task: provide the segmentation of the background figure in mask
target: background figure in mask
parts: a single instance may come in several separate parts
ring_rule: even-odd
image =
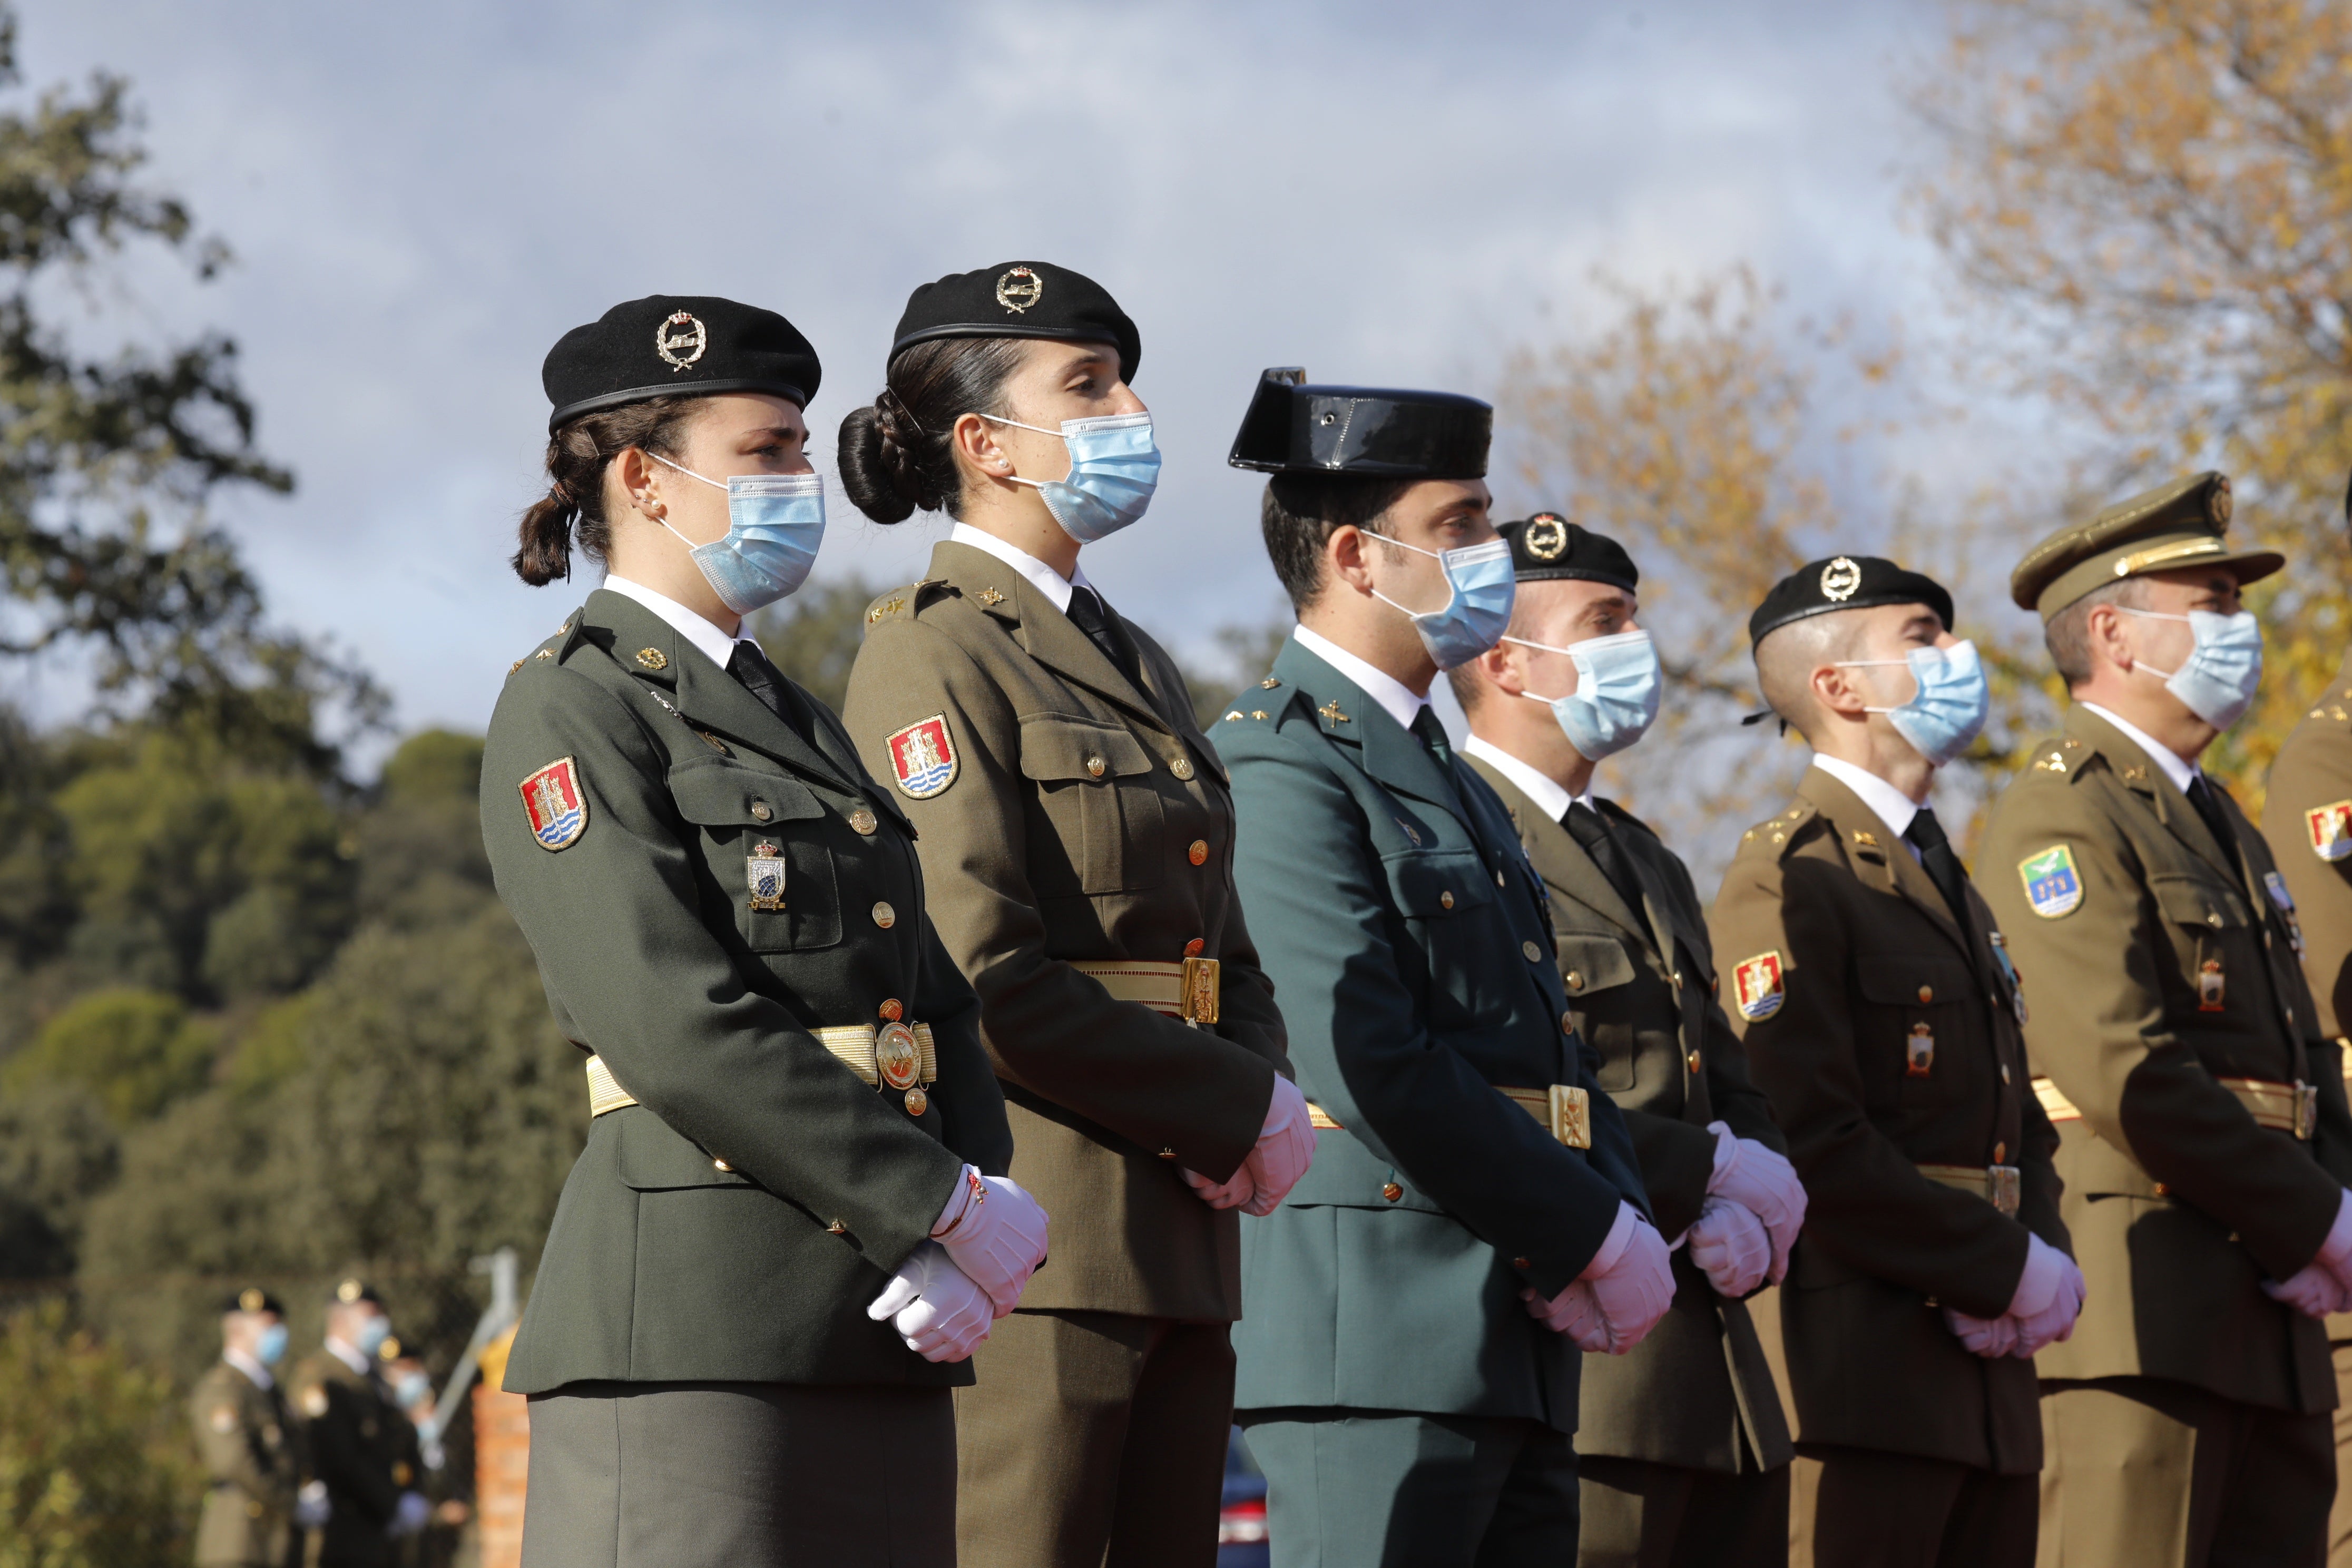
[[[2303,944],[2291,894],[2264,842],[2198,758],[2252,703],[2261,679],[2261,633],[2240,592],[2284,563],[2275,552],[2225,543],[2231,506],[2228,479],[2209,471],[2130,499],[2042,540],[2012,573],[2012,598],[2042,616],[2050,658],[2073,696],[2061,734],[2039,745],[1991,809],[1981,849],[1987,897],[2001,913],[2033,1005],[2028,1031],[2042,1099],[2060,1130],[2068,1219],[2091,1294],[2078,1333],[2039,1358],[2047,1447],[2042,1561],[2097,1565],[2319,1562],[2336,1477],[2328,1413],[2338,1397],[2323,1318],[2352,1301],[2352,1132],[2336,1043],[2325,1036],[2298,962]]]
[[[421,1488],[415,1434],[384,1377],[385,1351],[399,1351],[381,1297],[369,1284],[348,1278],[336,1285],[326,1305],[323,1344],[296,1367],[289,1380],[294,1405],[305,1421],[305,1441],[311,1470],[323,1492],[325,1520],[310,1561],[319,1568],[395,1568],[404,1542],[425,1525],[430,1508]]]
[[[2084,1295],[2059,1214],[2053,1131],[2028,1087],[2021,994],[1999,930],[1928,802],[1936,769],[1964,751],[1984,721],[1988,695],[1970,645],[1953,637],[1951,595],[1935,581],[1879,558],[1841,556],[1808,563],[1773,587],[1748,623],[1764,700],[1814,749],[1812,763],[1786,809],[1745,833],[1712,914],[1718,981],[1810,1199],[1778,1305],[1797,1431],[1800,1532],[1817,1568],[2001,1568],[2032,1562],[2042,1449],[2032,1355],[2070,1332]]]
[[[1129,385],[1141,352],[1136,327],[1103,288],[1068,269],[1033,260],[950,276],[915,289],[893,340],[882,394],[843,421],[839,448],[845,488],[869,518],[894,524],[919,509],[956,520],[921,581],[876,600],[845,701],[848,728],[915,824],[942,941],[980,996],[982,1024],[1015,1133],[1014,1173],[1055,1214],[1053,1260],[978,1354],[980,1382],[957,1394],[960,1560],[966,1568],[1211,1563],[1213,1557],[1234,1378],[1228,1324],[1239,1315],[1237,1209],[1270,1207],[1305,1172],[1316,1138],[1285,1058],[1283,1026],[1234,890],[1234,804],[1173,660],[1100,596],[1079,564],[1082,550],[1143,517],[1159,471],[1149,414]]]
[[[1643,823],[1592,790],[1595,763],[1636,743],[1657,713],[1663,679],[1655,650],[1636,620],[1638,569],[1619,543],[1548,511],[1499,529],[1511,548],[1517,589],[1508,632],[1496,647],[1447,672],[1472,731],[1464,754],[1506,805],[1548,896],[1571,1015],[1601,1059],[1598,1080],[1623,1111],[1660,1232],[1675,1241],[1674,1310],[1628,1354],[1590,1358],[1583,1368],[1577,1440],[1582,1510],[1578,1563],[1585,1568],[1744,1568],[1787,1560],[1790,1439],[1762,1345],[1741,1299],[1784,1277],[1806,1202],[1762,1093],[1749,1081],[1745,1052],[1707,982],[1716,971],[1703,906],[1685,864]]]
[[[198,1453],[207,1483],[196,1534],[196,1568],[291,1568],[300,1561],[303,1541],[298,1526],[320,1522],[298,1500],[305,1461],[299,1431],[276,1374],[289,1346],[284,1308],[276,1298],[257,1288],[245,1288],[222,1305],[222,1358],[199,1377],[190,1395],[189,1409]]]
[[[819,385],[815,353],[782,316],[719,298],[656,296],[621,305],[562,338],[547,357],[549,495],[523,516],[515,570],[533,585],[569,576],[574,547],[606,572],[602,584],[510,672],[488,731],[480,806],[498,890],[533,946],[557,1026],[583,1053],[588,1141],[564,1187],[503,1381],[530,1397],[530,1464],[522,1557],[529,1568],[631,1568],[784,1563],[941,1565],[953,1562],[954,1386],[971,1381],[968,1357],[1045,1256],[1046,1215],[1004,1173],[1012,1152],[1001,1095],[979,1045],[977,1003],[932,932],[910,823],[865,769],[840,721],[742,635],[741,616],[799,588],[824,534],[824,495],[805,454],[804,408]]]
[[[1580,1351],[1627,1352],[1656,1324],[1674,1293],[1666,1244],[1651,1223],[1625,1121],[1600,1086],[1555,961],[1543,890],[1494,791],[1454,753],[1425,698],[1438,672],[1491,649],[1513,615],[1513,559],[1487,517],[1488,405],[1450,394],[1305,385],[1301,371],[1268,371],[1260,383],[1231,460],[1271,474],[1261,513],[1269,555],[1300,617],[1268,676],[1213,727],[1240,810],[1239,885],[1258,925],[1321,1142],[1315,1168],[1279,1207],[1244,1223],[1237,1403],[1251,1450],[1267,1475],[1271,1544],[1276,1564],[1566,1565],[1576,1559],[1578,1515],[1576,1431]]]

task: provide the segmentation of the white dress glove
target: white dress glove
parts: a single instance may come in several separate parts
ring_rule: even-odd
[[[322,1529],[328,1521],[331,1512],[331,1500],[323,1481],[315,1479],[303,1483],[298,1492],[291,1520],[297,1528],[307,1531]]]
[[[1674,1291],[1667,1244],[1631,1205],[1622,1200],[1612,1231],[1581,1276],[1557,1298],[1547,1300],[1530,1288],[1521,1290],[1529,1313],[1557,1331],[1570,1334],[1582,1349],[1622,1355],[1643,1338],[1670,1308]]]
[[[1714,1171],[1706,1188],[1708,1194],[1724,1196],[1746,1207],[1763,1224],[1771,1242],[1770,1282],[1778,1286],[1786,1277],[1790,1251],[1801,1231],[1807,1207],[1807,1193],[1788,1159],[1756,1140],[1738,1138],[1727,1123],[1719,1121],[1708,1124],[1717,1140]]]
[[[1265,1122],[1256,1143],[1244,1163],[1255,1188],[1243,1205],[1247,1213],[1263,1217],[1277,1206],[1308,1170],[1318,1144],[1305,1096],[1292,1080],[1277,1074]]]
[[[396,1539],[415,1534],[423,1530],[429,1521],[431,1510],[429,1501],[423,1494],[414,1490],[406,1490],[400,1494],[394,1518],[386,1526],[386,1535]]]
[[[2011,1312],[2018,1324],[2018,1343],[2011,1353],[2020,1359],[2029,1359],[2051,1343],[2062,1342],[2070,1338],[2087,1294],[2086,1283],[2074,1258],[2033,1237],[2032,1246],[2054,1259],[2060,1275],[2049,1302],[2035,1312]]]
[[[932,1363],[961,1362],[990,1334],[995,1316],[989,1296],[958,1265],[940,1243],[921,1242],[895,1273],[885,1291],[867,1308],[870,1320],[889,1320],[908,1347]]]
[[[2352,1308],[2352,1191],[2347,1191],[2339,1201],[2338,1214],[2317,1255],[2301,1269],[2283,1282],[2263,1281],[2265,1293],[2315,1319]]]
[[[1522,1288],[1521,1295],[1530,1315],[1546,1324],[1551,1331],[1567,1335],[1586,1353],[1603,1353],[1609,1350],[1608,1331],[1589,1283],[1580,1280],[1573,1282],[1557,1297],[1547,1300],[1531,1288]]]
[[[2017,1344],[2018,1333],[2017,1320],[2007,1315],[1992,1319],[1978,1318],[1946,1307],[1943,1315],[1948,1327],[1970,1352],[1989,1360],[2010,1355]]]
[[[974,1166],[966,1163],[954,1193],[929,1234],[942,1245],[960,1270],[985,1291],[998,1318],[1013,1310],[1028,1279],[1046,1257],[1048,1215],[1031,1195],[1007,1177],[983,1177]]]
[[[1231,1178],[1222,1184],[1213,1182],[1186,1167],[1181,1170],[1181,1176],[1203,1201],[1215,1210],[1231,1209],[1247,1204],[1255,1194],[1255,1184],[1248,1163],[1245,1159]],[[1264,1210],[1253,1210],[1258,1213],[1268,1212]]]
[[[1762,1222],[1741,1203],[1712,1194],[1704,1201],[1701,1214],[1686,1232],[1690,1258],[1705,1274],[1717,1293],[1731,1300],[1742,1300],[1761,1285],[1774,1260],[1773,1247]]]

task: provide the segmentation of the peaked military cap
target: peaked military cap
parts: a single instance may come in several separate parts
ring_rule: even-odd
[[[914,289],[895,331],[890,358],[916,343],[938,339],[1020,337],[1114,343],[1119,353],[1120,380],[1131,382],[1139,363],[1139,335],[1135,325],[1105,288],[1080,273],[1043,261],[1018,261],[947,276]]]
[[[1497,531],[1510,544],[1516,579],[1521,582],[1547,580],[1588,580],[1604,583],[1633,592],[1638,584],[1639,573],[1629,554],[1617,542],[1570,521],[1557,512],[1538,511],[1526,520],[1500,524]]]
[[[715,297],[656,295],[614,306],[594,322],[573,329],[558,341],[542,363],[542,385],[551,402],[550,430],[584,415],[657,397],[743,392],[773,394],[805,408],[818,390],[822,369],[814,348],[786,319],[773,311]]]
[[[339,1282],[330,1293],[330,1301],[343,1304],[364,1302],[383,1307],[383,1298],[373,1287],[355,1278],[346,1278]]]
[[[1950,593],[1931,578],[1881,558],[1841,556],[1811,562],[1774,584],[1748,622],[1752,646],[1780,626],[1818,614],[1904,604],[1925,604],[1934,610],[1948,631],[1953,626],[1954,608]]]
[[[2149,573],[2218,564],[2231,567],[2242,584],[2253,582],[2279,571],[2284,556],[2264,548],[2231,552],[2222,540],[2233,510],[2230,480],[2219,471],[2205,471],[2108,506],[2085,523],[2067,525],[2034,545],[2015,568],[2011,582],[2013,603],[2050,618],[2102,584]]]
[[[257,1287],[247,1287],[227,1297],[220,1308],[221,1313],[240,1312],[268,1312],[281,1317],[285,1316],[285,1308],[277,1297]]]
[[[1303,368],[1286,367],[1265,370],[1229,456],[1230,466],[1264,471],[1335,473],[1400,479],[1475,479],[1486,475],[1493,417],[1491,405],[1466,395],[1435,392],[1307,384]]]

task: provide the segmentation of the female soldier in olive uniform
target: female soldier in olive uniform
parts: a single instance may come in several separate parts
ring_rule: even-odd
[[[1150,638],[1103,605],[1077,566],[1079,549],[1141,515],[1159,468],[1147,413],[1128,386],[1140,349],[1134,325],[1099,286],[1068,270],[1033,261],[950,277],[916,290],[896,335],[885,393],[845,420],[840,446],[844,484],[860,509],[883,523],[941,508],[960,520],[920,583],[877,600],[845,705],[849,728],[919,827],[942,940],[980,994],[986,1042],[1011,1105],[1020,1176],[1055,1215],[1053,1263],[982,1353],[979,1384],[958,1394],[961,1563],[1016,1565],[1212,1562],[1233,1387],[1228,1324],[1240,1314],[1236,1206],[1271,1207],[1302,1173],[1314,1142],[1304,1101],[1287,1079],[1281,1025],[1232,890],[1232,798],[1175,666]]]
[[[738,637],[740,616],[798,587],[823,531],[822,491],[803,455],[803,407],[818,384],[814,352],[781,316],[720,300],[656,297],[625,304],[565,337],[547,358],[552,493],[525,516],[517,571],[534,584],[567,574],[572,539],[611,570],[603,587],[511,671],[488,732],[482,797],[484,833],[500,893],[534,946],[558,1026],[586,1053],[592,1133],[561,1200],[504,1384],[533,1397],[525,1563],[540,1568],[648,1564],[951,1563],[953,1386],[971,1380],[962,1360],[1043,1256],[1044,1214],[1002,1174],[1012,1153],[1001,1096],[976,1042],[977,1004],[930,931],[910,826],[866,773],[835,718]]]

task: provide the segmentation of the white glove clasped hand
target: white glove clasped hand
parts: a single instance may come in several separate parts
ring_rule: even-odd
[[[1224,1182],[1219,1184],[1185,1168],[1182,1177],[1211,1207],[1220,1210],[1240,1206],[1253,1215],[1265,1216],[1278,1205],[1307,1171],[1318,1144],[1305,1097],[1293,1081],[1277,1074],[1261,1134],[1240,1167]]]
[[[1685,1235],[1691,1260],[1704,1272],[1715,1291],[1729,1300],[1741,1300],[1756,1290],[1764,1281],[1776,1258],[1763,1222],[1745,1205],[1716,1194],[1706,1198],[1700,1215]]]
[[[1977,1318],[1950,1308],[1943,1309],[1947,1325],[1970,1352],[1988,1359],[2008,1356],[2027,1360],[2050,1344],[2069,1339],[2087,1294],[2084,1279],[2074,1259],[2036,1236],[2029,1236],[2029,1256],[2007,1312],[1997,1319]]]
[[[1714,1167],[1706,1190],[1709,1196],[1724,1198],[1747,1209],[1759,1220],[1770,1242],[1769,1281],[1777,1286],[1785,1279],[1790,1249],[1801,1232],[1807,1207],[1807,1194],[1789,1160],[1757,1140],[1738,1138],[1727,1122],[1717,1121],[1707,1125],[1717,1140]],[[1734,1294],[1717,1285],[1719,1293]]]
[[[1580,1278],[1549,1301],[1530,1287],[1521,1291],[1529,1314],[1572,1339],[1583,1352],[1622,1354],[1642,1341],[1670,1307],[1674,1291],[1667,1244],[1630,1204],[1622,1202],[1611,1233]]]
[[[2263,1281],[2263,1288],[2270,1296],[2315,1319],[2352,1309],[2352,1190],[2341,1197],[2337,1215],[2316,1257],[2284,1282]]]
[[[868,1316],[875,1321],[889,1320],[908,1347],[932,1363],[962,1362],[991,1331],[996,1315],[989,1296],[954,1261],[939,1242],[922,1241],[896,1272],[885,1291],[868,1308]]]
[[[992,1303],[996,1318],[1012,1311],[1028,1279],[1046,1257],[1048,1215],[1031,1195],[1007,1177],[983,1177],[973,1165],[967,1164],[949,1202],[929,1233],[959,1268],[983,1289]]]

